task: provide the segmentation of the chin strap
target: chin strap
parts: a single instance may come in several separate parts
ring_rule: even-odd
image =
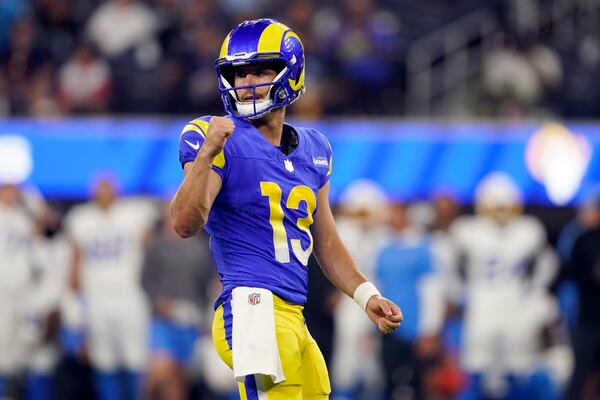
[[[268,97],[258,101],[246,102],[240,102],[236,101],[236,107],[240,117],[244,117],[248,115],[252,115],[256,113],[257,115],[252,116],[247,118],[253,119],[258,118],[262,116],[267,112],[269,108],[273,103],[273,101],[270,97],[270,92]]]

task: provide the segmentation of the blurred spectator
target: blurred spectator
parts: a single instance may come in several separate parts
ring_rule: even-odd
[[[168,52],[178,45],[177,41],[181,40],[181,30],[183,30],[183,14],[181,11],[181,6],[179,0],[156,0],[155,3],[156,26],[157,24],[156,33],[159,41],[162,48]]]
[[[339,106],[347,113],[368,113],[375,114],[381,111],[382,104],[387,100],[384,95],[384,90],[392,79],[391,59],[396,49],[396,43],[399,24],[394,14],[379,8],[373,0],[353,0],[344,2],[344,13],[341,26],[335,37],[334,53],[336,69],[339,74],[338,79],[347,80],[350,84],[339,83],[334,94],[341,103]],[[360,103],[352,100],[357,98],[363,99]],[[398,98],[390,99],[396,105]],[[356,104],[360,104],[360,108],[355,108]]]
[[[114,58],[135,47],[153,39],[158,27],[155,13],[143,3],[136,0],[108,0],[101,4],[90,17],[87,28],[88,36],[99,48],[102,54],[110,58]]]
[[[587,89],[598,79],[598,34],[591,5],[562,5],[559,0],[494,2],[486,3],[476,0],[445,1],[433,0],[421,4],[378,0],[336,1],[303,0],[283,3],[269,0],[240,1],[170,0],[6,0],[0,3],[0,56],[2,65],[8,72],[8,47],[14,35],[23,35],[12,26],[27,17],[32,17],[34,28],[41,31],[35,41],[36,54],[41,50],[51,62],[50,90],[55,84],[57,67],[74,54],[76,44],[87,38],[97,45],[102,56],[107,58],[111,64],[114,88],[112,111],[140,113],[192,113],[201,107],[218,105],[208,88],[214,85],[214,72],[210,66],[217,55],[223,28],[244,19],[267,15],[278,15],[298,32],[311,52],[306,55],[312,78],[307,82],[308,96],[290,110],[299,117],[316,118],[324,112],[330,115],[358,114],[399,115],[408,107],[404,103],[406,51],[413,42],[477,9],[494,9],[498,20],[507,20],[506,29],[517,37],[492,48],[481,42],[482,53],[469,58],[469,83],[478,85],[471,107],[479,115],[519,118],[531,115],[543,115],[559,111],[570,116],[587,117],[597,115],[600,108],[600,95]],[[27,113],[25,88],[14,85],[8,77],[11,114]],[[465,88],[446,87],[448,83],[434,73],[431,90],[458,99],[454,92]],[[434,71],[447,69],[448,59],[435,60]],[[561,19],[555,19],[553,10],[570,11]],[[442,112],[446,107],[433,107],[431,113]],[[46,98],[56,97],[52,91]],[[455,109],[466,108],[458,104]]]
[[[8,118],[10,111],[10,104],[7,86],[3,72],[0,68],[0,118]]]
[[[108,63],[98,57],[92,45],[84,44],[78,47],[72,57],[60,68],[58,86],[59,96],[62,106],[66,112],[73,114],[80,114],[104,112],[108,110],[111,91],[111,72]]]
[[[85,301],[88,338],[88,349],[91,363],[95,370],[96,390],[99,400],[125,399],[141,399],[141,380],[147,360],[147,336],[149,311],[144,293],[141,286],[140,272],[147,238],[155,219],[154,208],[147,201],[140,199],[120,199],[115,181],[107,177],[101,177],[93,187],[94,200],[71,209],[66,219],[66,227],[69,238],[73,244],[75,259],[72,286],[79,290]]]
[[[550,105],[546,99],[558,89],[563,77],[561,60],[556,52],[549,47],[537,42],[530,36],[518,40],[508,35],[500,34],[497,38],[496,47],[489,54],[484,62],[483,79],[484,90],[491,101],[491,109],[482,111],[492,116],[524,118],[526,115],[547,114],[551,112]]]
[[[197,338],[209,328],[201,318],[208,303],[207,286],[212,283],[215,274],[208,246],[208,239],[204,234],[187,240],[181,239],[172,228],[169,211],[169,203],[163,207],[162,221],[160,230],[150,243],[146,253],[142,276],[142,283],[150,301],[153,312],[151,327],[151,354],[146,386],[147,398],[157,399],[180,400],[187,398],[190,387],[187,377],[186,369],[194,355]]]
[[[34,75],[29,83],[28,91],[26,96],[27,104],[26,113],[30,116],[35,118],[52,117],[62,114],[55,95],[54,87],[54,83],[52,79],[52,72],[49,66],[46,66],[42,68]]]
[[[4,55],[1,60],[1,64],[5,66],[5,74],[9,97],[11,102],[11,112],[18,114],[27,113],[29,108],[29,98],[31,85],[37,73],[44,70],[48,65],[48,58],[47,51],[43,47],[38,37],[38,33],[32,20],[26,18],[13,23],[12,28],[9,49]],[[46,73],[50,71],[46,69]]]
[[[458,218],[451,228],[451,235],[458,251],[454,271],[463,283],[464,315],[464,333],[462,347],[462,365],[471,376],[471,381],[466,393],[466,398],[532,398],[552,399],[557,397],[558,387],[551,384],[540,335],[546,327],[557,318],[557,308],[547,295],[549,286],[557,270],[557,262],[549,248],[543,227],[535,218],[521,215],[521,193],[510,177],[501,173],[494,173],[483,178],[476,190],[476,207],[477,215]]]
[[[43,38],[44,45],[48,50],[50,56],[55,64],[61,64],[70,56],[75,47],[76,39],[80,32],[80,30],[72,14],[73,0],[36,0],[35,15],[36,21],[41,29],[44,33]]]
[[[360,316],[363,312],[350,297],[343,295],[335,311],[334,320],[335,325],[334,348],[331,373],[332,379],[333,397],[337,399],[353,399],[362,391],[374,396],[381,386],[382,373],[377,354],[379,353],[372,325]],[[377,183],[365,179],[361,179],[350,183],[340,196],[338,209],[336,213],[336,222],[340,236],[362,273],[371,281],[375,281],[375,257],[385,238],[386,230],[382,223],[386,219],[385,208],[387,201],[387,195]]]
[[[204,23],[191,26],[186,36],[188,43],[189,51],[187,55],[187,61],[189,68],[186,79],[182,81],[184,85],[182,91],[171,93],[175,96],[188,96],[192,109],[201,109],[208,114],[212,111],[218,114],[222,114],[222,104],[218,95],[214,95],[218,90],[217,78],[213,66],[215,55],[219,53],[220,41],[223,34],[214,23]],[[185,78],[180,76],[181,79]]]
[[[111,107],[111,111],[132,113],[147,112],[158,112],[163,99],[160,89],[161,81],[159,68],[163,53],[159,40],[160,28],[156,10],[145,3],[137,0],[108,0],[100,5],[91,15],[86,27],[87,37],[110,62],[114,87]]]
[[[528,109],[532,108],[539,99],[542,92],[541,84],[534,68],[528,61],[525,54],[520,51],[512,38],[503,35],[497,39],[496,47],[488,54],[483,67],[483,85],[486,93],[492,101],[491,108],[485,114],[489,116],[501,116],[522,118]]]
[[[8,49],[10,41],[12,26],[14,22],[23,18],[29,10],[29,6],[28,2],[21,0],[5,0],[0,3],[0,56],[3,56]]]
[[[575,118],[582,118],[597,117],[600,113],[600,93],[588,89],[600,79],[600,29],[597,23],[577,25],[585,28],[580,36],[569,42],[562,51],[563,60],[569,60],[564,65],[565,79],[559,102],[563,114]]]
[[[435,214],[435,220],[432,229],[434,231],[438,231],[443,232],[447,231],[449,227],[459,214],[460,211],[460,207],[453,195],[440,193],[442,194],[435,195],[432,202]]]
[[[386,380],[386,399],[433,398],[432,387],[425,387],[425,376],[440,354],[439,336],[444,316],[444,306],[441,277],[437,269],[433,255],[431,238],[423,229],[410,220],[405,205],[395,204],[390,207],[390,225],[392,230],[377,256],[376,269],[377,280],[384,296],[401,305],[405,316],[401,329],[383,337],[382,355]]]

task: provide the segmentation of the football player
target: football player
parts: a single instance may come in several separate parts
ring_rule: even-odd
[[[356,306],[351,298],[344,296],[337,304],[335,310],[334,349],[331,366],[331,375],[333,387],[333,397],[337,399],[359,398],[362,393],[374,394],[380,384],[380,378],[383,373],[379,362],[378,339],[374,334],[371,323],[360,315],[362,311]],[[383,190],[377,183],[364,179],[359,179],[350,183],[339,196],[335,217],[336,225],[343,243],[349,250],[354,260],[367,279],[375,279],[375,262],[379,251],[389,233],[385,223],[388,198]]]
[[[147,201],[140,199],[118,199],[116,184],[109,177],[102,177],[94,187],[94,201],[77,206],[70,211],[65,222],[67,235],[74,245],[75,262],[73,274],[73,286],[80,291],[86,306],[88,348],[90,359],[96,373],[96,387],[99,399],[121,399],[119,373],[124,371],[126,399],[140,398],[141,378],[147,355],[147,336],[149,312],[147,301],[141,285],[140,272],[147,238],[157,216],[154,207]]]
[[[31,212],[25,204],[25,197],[21,188],[13,184],[5,183],[0,183],[0,333],[0,398],[9,397],[11,378],[20,373],[25,365],[27,354],[28,341],[24,339],[26,330],[25,317],[27,310],[26,303],[31,292],[33,272],[33,245],[35,237],[35,220]]]
[[[378,290],[359,271],[338,235],[328,200],[331,169],[331,148],[325,136],[313,129],[300,128],[284,123],[286,108],[304,92],[305,68],[304,50],[299,37],[288,27],[270,18],[242,22],[227,35],[215,64],[223,103],[228,116],[198,118],[188,123],[181,134],[179,154],[185,177],[172,202],[171,211],[175,230],[183,237],[193,236],[204,226],[211,237],[211,250],[224,289],[216,302],[213,326],[213,341],[222,358],[234,370],[242,399],[326,399],[331,391],[323,356],[304,323],[302,307],[307,297],[307,262],[313,250],[326,276],[344,293],[354,298],[384,334],[399,328],[403,316],[398,306],[381,296]],[[248,315],[256,316],[256,323],[248,322]]]
[[[172,400],[184,399],[189,382],[186,374],[193,358],[195,345],[201,334],[203,322],[202,314],[205,309],[205,301],[208,297],[207,282],[213,281],[214,271],[208,249],[208,241],[203,237],[198,237],[193,240],[184,240],[174,232],[170,222],[168,204],[162,207],[163,216],[160,227],[149,244],[146,254],[142,274],[142,285],[148,296],[152,307],[152,319],[150,331],[151,352],[146,384],[148,398],[157,399],[162,398]]]
[[[457,249],[457,262],[454,271],[463,282],[464,320],[464,331],[462,353],[463,366],[473,377],[468,392],[475,397],[512,398],[516,393],[527,394],[531,398],[550,398],[553,388],[539,382],[548,382],[539,376],[544,363],[540,340],[544,327],[556,318],[557,308],[547,295],[547,290],[557,270],[557,262],[554,254],[549,248],[544,228],[538,219],[521,214],[522,203],[520,190],[508,175],[496,172],[485,177],[477,186],[475,198],[477,215],[460,217],[450,227],[451,238]]]

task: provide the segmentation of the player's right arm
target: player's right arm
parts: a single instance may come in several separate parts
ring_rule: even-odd
[[[173,226],[178,235],[185,238],[195,235],[206,223],[213,203],[221,188],[222,182],[221,177],[212,168],[215,158],[224,148],[226,142],[233,132],[235,126],[231,118],[221,117],[212,117],[202,145],[193,162],[187,162],[184,166],[184,179],[172,200],[170,209]]]

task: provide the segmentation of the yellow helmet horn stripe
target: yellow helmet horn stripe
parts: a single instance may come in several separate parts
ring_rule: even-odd
[[[291,30],[283,24],[279,23],[272,23],[265,28],[262,33],[259,40],[257,47],[257,52],[260,53],[264,52],[269,53],[273,52],[278,54],[281,50],[281,45],[285,32]]]
[[[229,46],[231,32],[229,33],[228,33],[223,42],[220,51],[220,58],[224,57],[228,54],[228,50]]]

